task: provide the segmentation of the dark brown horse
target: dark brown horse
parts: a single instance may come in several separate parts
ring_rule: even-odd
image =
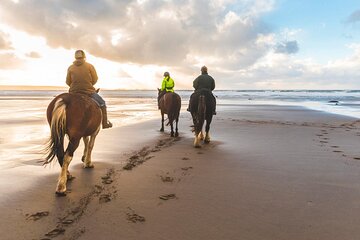
[[[159,105],[161,113],[162,118],[161,123],[161,127],[160,131],[163,132],[164,130],[164,114],[167,114],[168,118],[168,123],[166,124],[171,126],[171,137],[178,137],[178,125],[179,117],[181,106],[181,100],[180,96],[176,93],[172,92],[167,92],[161,97],[159,101]],[[175,128],[175,132],[174,134],[173,124],[174,120],[176,124]],[[158,90],[158,95],[162,94],[160,89],[158,89]]]
[[[97,104],[89,97],[82,94],[64,93],[57,96],[52,100],[47,109],[47,119],[50,126],[51,134],[46,147],[47,155],[44,164],[50,163],[56,156],[62,169],[59,177],[56,189],[56,194],[61,195],[66,195],[66,186],[67,180],[70,175],[68,169],[70,163],[82,137],[85,144],[84,152],[81,160],[84,162],[84,168],[93,168],[93,165],[91,161],[91,153],[94,145],[95,139],[100,129],[102,116],[101,111]],[[64,140],[66,134],[69,140],[66,150],[64,152]]]
[[[213,101],[213,97],[211,91],[207,90],[201,90],[194,93],[190,100],[190,105],[191,107],[190,111],[192,116],[194,126],[195,138],[194,143],[194,147],[198,148],[201,147],[200,142],[202,139],[206,143],[210,143],[210,136],[209,132],[215,106],[216,103]],[[203,126],[206,120],[205,131],[205,140],[203,133]]]

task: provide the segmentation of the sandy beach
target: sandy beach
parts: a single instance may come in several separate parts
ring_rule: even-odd
[[[219,108],[211,127],[212,142],[199,149],[193,148],[193,136],[190,130],[191,121],[189,112],[181,112],[179,138],[169,138],[169,129],[164,133],[159,132],[161,118],[137,124],[101,131],[95,145],[93,155],[94,169],[83,169],[80,161],[82,146],[77,150],[70,169],[75,179],[68,183],[68,193],[66,197],[56,197],[54,193],[59,169],[57,165],[45,169],[36,163],[23,166],[22,181],[25,185],[20,192],[10,192],[11,184],[6,179],[14,178],[15,172],[7,171],[0,186],[6,194],[0,206],[2,215],[0,219],[1,239],[199,239],[244,239],[251,240],[272,239],[281,240],[308,239],[345,240],[358,239],[360,219],[358,212],[360,195],[360,153],[359,149],[360,123],[358,119],[316,111],[294,106],[228,105]],[[40,176],[35,182],[23,176],[28,169],[38,172]]]

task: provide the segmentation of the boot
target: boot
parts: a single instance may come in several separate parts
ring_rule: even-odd
[[[107,115],[107,111],[106,106],[102,106],[104,107],[101,107],[102,115],[102,127],[103,129],[110,128],[113,126],[111,122],[109,120],[108,122]]]

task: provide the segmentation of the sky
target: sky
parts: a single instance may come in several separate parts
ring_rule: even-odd
[[[0,85],[43,86],[66,87],[65,80],[67,69],[73,62],[75,49],[83,49],[86,53],[87,61],[95,66],[99,79],[95,86],[106,89],[154,89],[160,87],[164,72],[168,71],[175,82],[175,89],[192,89],[192,82],[200,73],[201,66],[206,65],[210,75],[216,80],[216,89],[246,90],[251,89],[360,89],[360,1],[350,0],[305,0],[299,1],[289,0],[133,0],[2,0],[0,4]]]

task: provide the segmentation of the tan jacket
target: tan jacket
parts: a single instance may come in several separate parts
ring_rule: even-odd
[[[70,86],[69,92],[74,93],[79,93],[90,94],[95,93],[95,88],[92,86],[96,84],[98,77],[95,69],[93,65],[89,63],[85,62],[86,61],[82,59],[78,59],[73,62],[73,63],[68,69],[67,73],[66,82],[67,85]]]

